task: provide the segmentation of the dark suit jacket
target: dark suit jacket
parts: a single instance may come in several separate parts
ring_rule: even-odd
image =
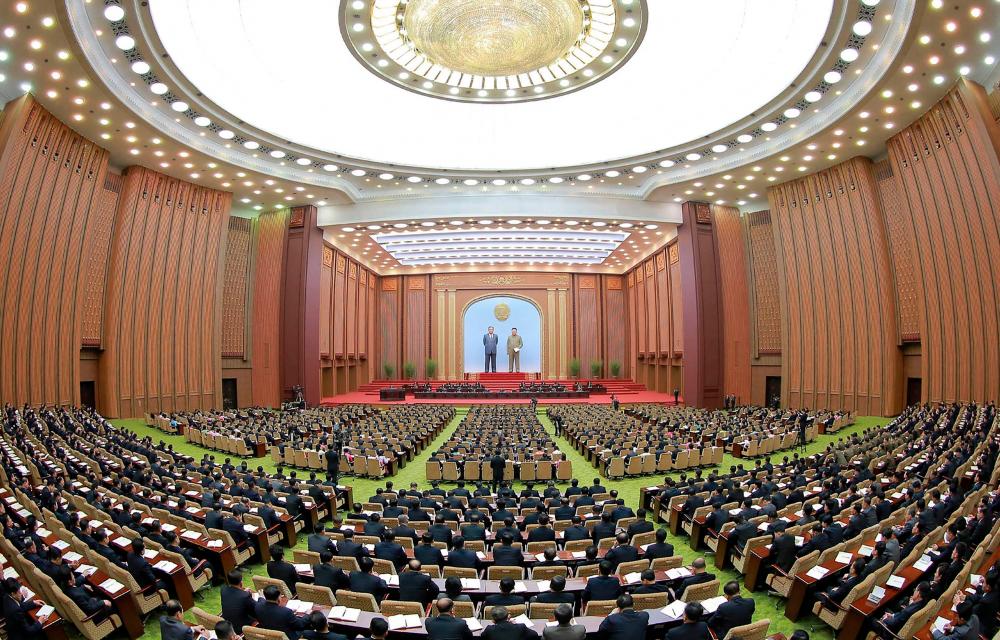
[[[447,560],[447,565],[455,567],[472,568],[478,568],[478,561],[477,552],[462,548],[450,551]]]
[[[786,533],[777,537],[772,544],[771,550],[771,554],[774,560],[774,564],[781,568],[786,573],[794,563],[797,551],[795,544],[794,537]]]
[[[407,571],[399,574],[399,599],[405,601],[409,601],[420,602],[425,608],[439,593],[439,588],[427,574],[416,572]]]
[[[350,590],[362,593],[368,593],[374,596],[377,601],[381,601],[384,597],[387,591],[387,584],[379,576],[372,574],[359,571],[353,571],[350,575]]]
[[[484,605],[493,607],[500,606],[514,606],[523,605],[525,601],[524,597],[516,594],[504,594],[498,593],[487,596],[484,601]]]
[[[33,601],[29,600],[19,603],[12,597],[8,595],[3,595],[3,616],[6,622],[7,638],[22,638],[34,634],[42,634],[42,625],[31,619],[28,613],[39,607]]]
[[[375,558],[391,561],[398,572],[408,560],[404,549],[398,543],[394,542],[383,541],[375,545]]]
[[[714,574],[707,572],[692,575],[682,579],[676,590],[677,596],[680,597],[688,586],[709,582],[715,579]]]
[[[583,594],[583,601],[598,600],[614,600],[621,594],[622,586],[618,578],[614,576],[594,576],[588,579]]]
[[[320,563],[313,566],[314,582],[315,586],[324,586],[329,588],[335,593],[340,589],[349,589],[350,583],[349,577],[343,570],[331,564],[324,564]]]
[[[414,547],[414,557],[421,562],[422,565],[444,565],[443,555],[439,549],[430,545],[425,545],[421,544]]]
[[[539,636],[535,630],[520,623],[513,623],[508,620],[486,627],[481,636],[486,640],[536,640]]]
[[[127,560],[127,568],[130,574],[134,577],[140,588],[144,588],[156,582],[156,577],[152,570],[151,565],[141,556],[135,553],[129,553]]]
[[[285,583],[292,594],[295,595],[295,584],[300,581],[294,565],[285,561],[272,561],[267,564],[267,571],[268,577],[281,580]]]
[[[674,552],[673,546],[669,543],[652,543],[647,547],[643,557],[648,560],[651,560],[662,557],[669,557],[673,556]]]
[[[517,548],[501,545],[493,547],[494,564],[498,566],[521,566],[523,562],[523,554],[521,550]]]
[[[222,511],[216,511],[212,510],[206,516],[204,526],[208,528],[222,529],[223,516]]]
[[[241,635],[243,626],[252,624],[255,618],[255,603],[250,593],[241,589],[227,585],[221,587],[221,616],[232,624],[236,633]]]
[[[616,546],[609,550],[604,559],[609,562],[616,568],[623,562],[633,561],[638,559],[638,553],[635,547],[628,545],[623,546]]]
[[[161,640],[192,640],[193,636],[192,628],[183,622],[175,618],[164,615],[159,618]]]
[[[720,640],[725,637],[729,630],[735,627],[748,624],[752,621],[752,617],[755,609],[755,600],[737,596],[720,605],[716,611],[708,619],[707,624]]]
[[[307,541],[307,547],[309,551],[319,553],[323,551],[329,551],[332,553],[336,553],[336,546],[332,539],[322,534],[309,534]]]
[[[306,618],[297,618],[292,610],[284,606],[261,599],[255,604],[255,615],[261,628],[280,631],[284,632],[291,640],[299,637],[299,632],[306,627]]]
[[[700,621],[690,624],[683,624],[668,631],[665,637],[668,640],[710,640],[709,628],[705,622]]]
[[[436,640],[473,640],[473,635],[464,620],[458,619],[450,615],[430,617],[425,620],[425,626],[429,638]]]
[[[599,628],[599,637],[608,640],[632,640],[645,637],[649,616],[648,612],[629,609],[621,612],[612,614],[602,621]]]

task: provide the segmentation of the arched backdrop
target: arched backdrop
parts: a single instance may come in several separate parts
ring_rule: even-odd
[[[542,323],[540,310],[534,302],[526,298],[509,295],[490,295],[472,301],[465,309],[463,316],[463,359],[464,371],[470,373],[483,371],[485,357],[482,339],[489,326],[493,326],[499,338],[497,354],[497,371],[508,371],[508,362],[506,348],[506,340],[515,326],[523,339],[523,346],[520,357],[520,371],[533,373],[542,371]],[[503,321],[497,317],[497,307],[504,304],[510,313]]]

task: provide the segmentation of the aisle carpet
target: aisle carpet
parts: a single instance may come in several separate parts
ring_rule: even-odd
[[[795,624],[783,617],[784,601],[761,592],[750,594],[756,602],[755,620],[766,618],[771,620],[771,633],[781,632],[788,636],[797,628],[809,629],[815,626],[816,632],[810,632],[811,638],[832,639],[833,635],[828,628],[810,614]],[[426,449],[391,479],[397,487],[407,487],[410,482],[417,482],[421,487],[426,486],[425,463],[433,451],[451,435],[468,411],[467,407],[459,407],[455,417]],[[143,419],[115,419],[112,423],[129,429],[141,437],[147,436],[172,444],[176,451],[199,458],[207,451],[220,460],[228,456],[237,464],[239,459],[222,452],[209,451],[185,441],[183,437],[168,435],[145,425]],[[544,407],[539,407],[539,416],[543,425],[553,436],[559,447],[573,463],[574,475],[583,484],[588,484],[598,473],[568,441],[554,435],[554,427],[544,413]],[[860,417],[855,424],[832,436],[821,436],[807,447],[807,455],[821,451],[827,444],[850,434],[886,424],[889,419],[877,417]],[[660,475],[640,478],[628,478],[604,484],[616,488],[629,506],[637,506],[641,488],[663,480]],[[372,495],[377,487],[384,486],[385,480],[356,479],[348,477],[345,482],[353,486],[355,499],[361,501]],[[218,586],[201,591],[196,600],[196,605],[212,613],[217,613],[221,608]],[[702,554],[691,550],[686,537],[671,537],[670,542],[675,546],[675,553],[690,561]],[[141,640],[158,640],[160,635],[156,618],[152,617],[147,620],[145,633]],[[260,466],[271,473],[276,469],[270,457],[247,459],[252,468]],[[250,575],[266,575],[265,566],[258,564],[246,565],[246,585],[250,584]],[[718,571],[710,559],[709,566],[721,581],[739,578],[733,570]],[[726,470],[737,461],[727,453],[723,458],[721,469]],[[778,462],[787,452],[777,452],[770,457]],[[306,548],[305,536],[300,536],[297,548]],[[300,470],[298,476],[308,477],[308,473]],[[668,474],[676,478],[680,474]],[[188,619],[193,621],[193,617],[187,614]]]

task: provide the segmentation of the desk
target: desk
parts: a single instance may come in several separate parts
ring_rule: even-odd
[[[793,622],[798,620],[801,616],[803,607],[810,592],[814,589],[818,583],[828,581],[850,566],[850,564],[857,556],[859,545],[843,551],[851,553],[851,561],[847,563],[838,563],[835,558],[828,560],[821,565],[816,565],[827,569],[828,573],[821,578],[817,579],[804,572],[796,574],[789,596],[786,602],[785,613],[786,617]]]
[[[882,585],[886,592],[882,599],[877,603],[872,603],[865,595],[851,603],[843,625],[837,635],[838,640],[851,640],[861,636],[864,626],[867,621],[878,619],[889,605],[898,600],[900,596],[922,578],[924,574],[912,566],[908,566],[891,574],[903,577],[904,583],[901,588],[895,589],[886,585]]]

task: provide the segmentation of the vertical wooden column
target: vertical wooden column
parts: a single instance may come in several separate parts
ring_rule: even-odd
[[[722,392],[722,309],[717,249],[712,230],[711,206],[706,202],[685,202],[682,206],[683,221],[678,230],[680,274],[683,303],[684,398],[688,405],[710,408],[720,407]]]
[[[321,270],[323,246],[323,232],[317,225],[317,209],[313,206],[291,208],[286,246],[284,281],[282,293],[281,352],[281,376],[283,393],[287,396],[294,385],[303,386],[305,401],[312,406],[321,401],[320,349]]]

